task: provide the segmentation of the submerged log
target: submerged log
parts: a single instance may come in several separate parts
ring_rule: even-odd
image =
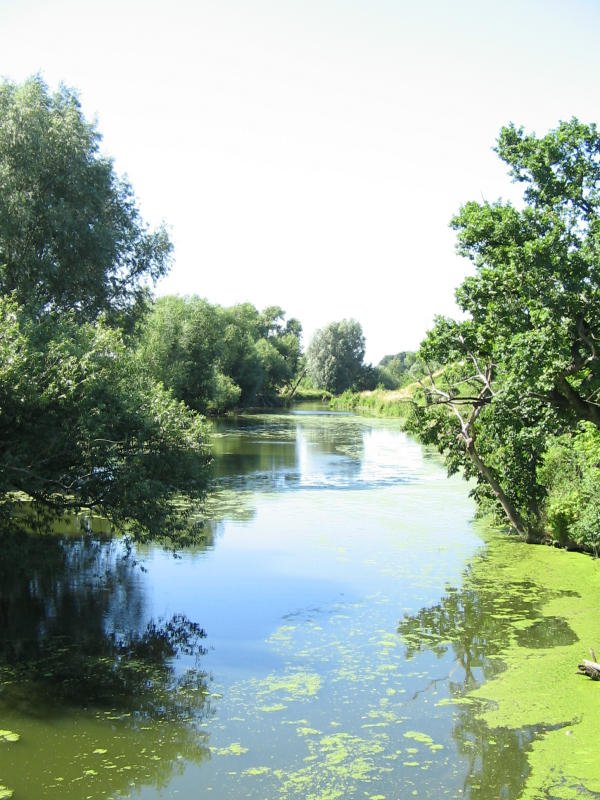
[[[588,675],[591,679],[596,680],[600,680],[600,664],[595,661],[584,659],[583,662],[578,665],[579,673]]]

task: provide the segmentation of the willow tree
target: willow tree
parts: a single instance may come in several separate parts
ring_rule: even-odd
[[[307,350],[306,359],[308,375],[316,387],[338,394],[357,385],[363,373],[364,368],[365,340],[360,323],[352,319],[345,319],[338,322],[333,322],[315,332]]]
[[[69,311],[88,321],[105,312],[117,317],[137,309],[147,294],[146,286],[168,270],[171,245],[164,228],[149,230],[141,218],[131,186],[115,172],[112,160],[100,152],[101,137],[95,125],[84,118],[76,92],[63,86],[53,94],[38,75],[19,85],[5,80],[0,87],[0,293],[13,292],[19,303],[31,311],[43,312],[48,310]]]
[[[174,501],[178,492],[197,500],[206,486],[208,457],[202,421],[147,377],[124,342],[144,306],[149,284],[167,270],[171,245],[163,229],[150,232],[142,221],[130,185],[116,175],[111,161],[99,152],[100,136],[95,126],[84,118],[75,92],[62,87],[53,95],[38,76],[20,85],[5,81],[0,88],[0,513],[9,514],[16,498],[24,493],[48,509],[93,507],[127,527],[137,523],[138,534],[168,534],[183,503]]]

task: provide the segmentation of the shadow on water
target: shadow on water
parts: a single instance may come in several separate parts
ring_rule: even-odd
[[[199,762],[207,756],[206,742],[199,726],[209,712],[207,677],[200,667],[204,630],[181,614],[166,620],[148,619],[142,574],[117,541],[81,536],[3,534],[0,540],[0,709],[6,728],[13,719],[18,741],[4,747],[0,782],[15,790],[16,797],[59,797],[68,790],[70,798],[94,796],[99,785],[103,794],[128,791],[132,784],[165,783],[183,760]]]
[[[398,631],[404,640],[406,657],[409,661],[420,652],[429,651],[441,658],[451,651],[454,656],[454,667],[448,680],[450,703],[457,702],[452,735],[459,751],[467,760],[467,770],[462,795],[473,800],[513,800],[520,797],[530,771],[527,755],[534,740],[553,728],[549,726],[525,726],[519,729],[490,728],[481,716],[482,703],[469,700],[468,692],[498,675],[505,667],[499,656],[503,648],[512,641],[531,648],[557,646],[574,642],[576,637],[566,620],[555,617],[542,618],[540,609],[554,594],[534,582],[502,583],[501,594],[496,580],[482,575],[480,569],[485,559],[478,559],[465,573],[464,589],[448,588],[440,602],[413,615],[407,615],[399,622]]]

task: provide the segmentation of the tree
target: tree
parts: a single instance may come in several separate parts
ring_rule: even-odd
[[[36,504],[54,512],[84,507],[96,509],[137,537],[184,535],[184,513],[203,495],[208,479],[207,435],[202,420],[146,374],[126,340],[145,305],[148,282],[166,271],[171,246],[164,231],[148,232],[137,211],[131,187],[115,175],[111,161],[99,154],[99,133],[83,117],[75,93],[63,87],[53,96],[38,76],[19,86],[6,81],[0,85],[0,516],[7,518],[24,494]]]
[[[517,396],[527,392],[571,419],[586,419],[600,426],[600,406],[595,398],[600,385],[600,362],[597,351],[600,332],[600,138],[595,125],[585,125],[574,119],[539,139],[512,125],[502,129],[496,151],[509,166],[513,179],[525,184],[525,205],[521,210],[508,203],[467,203],[452,223],[459,237],[459,251],[475,263],[477,274],[466,279],[456,294],[460,306],[472,319],[480,339],[492,345],[494,361],[503,365],[506,375],[506,390]]]
[[[202,497],[208,481],[207,433],[202,420],[145,374],[133,352],[125,347],[121,334],[100,321],[80,325],[74,314],[48,315],[40,320],[31,320],[13,299],[0,298],[0,481],[0,514],[6,517],[14,510],[14,500],[23,492],[41,506],[59,513],[84,507],[98,511],[139,538],[164,538],[185,532],[183,510]]]
[[[536,471],[549,429],[550,417],[536,400],[522,398],[517,406],[502,394],[495,366],[490,353],[473,339],[473,327],[467,322],[460,323],[438,318],[435,326],[427,335],[419,351],[420,359],[437,364],[439,359],[445,359],[445,366],[419,380],[421,389],[414,393],[415,404],[407,422],[408,429],[416,432],[425,443],[434,444],[444,456],[450,474],[462,470],[465,477],[477,481],[473,493],[480,502],[491,500],[501,509],[513,528],[528,540],[537,540],[541,492],[536,482]]]
[[[157,300],[140,330],[140,356],[152,376],[159,380],[191,408],[208,413],[220,412],[239,405],[246,406],[253,403],[267,405],[276,403],[278,392],[291,383],[297,372],[300,356],[301,324],[293,318],[286,321],[284,309],[274,306],[259,312],[253,305],[246,303],[227,308],[209,304],[205,299],[193,297],[165,297]]]
[[[447,369],[424,380],[423,404],[416,410],[414,426],[446,453],[452,466],[466,466],[466,461],[501,504],[512,526],[529,537],[538,536],[544,491],[536,477],[549,435],[572,429],[582,419],[600,427],[600,361],[597,354],[600,331],[600,139],[596,127],[572,119],[539,138],[511,125],[501,129],[496,152],[508,165],[513,179],[526,185],[522,209],[506,202],[467,203],[451,223],[458,233],[459,252],[474,262],[475,272],[457,289],[457,301],[466,318],[460,322],[439,318],[420,349],[420,356],[446,365]]]
[[[285,319],[285,312],[280,306],[271,306],[263,310],[260,315],[261,333],[261,338],[255,343],[264,372],[264,381],[260,394],[263,401],[267,404],[273,403],[281,390],[286,388],[290,389],[299,371],[301,355],[301,343],[302,327],[300,322],[294,318]]]
[[[138,349],[140,358],[150,375],[159,381],[190,408],[204,413],[223,410],[235,406],[239,399],[241,390],[230,378],[222,373],[219,364],[223,349],[222,334],[222,315],[219,308],[198,297],[184,297],[168,296],[156,299],[141,328]]]
[[[316,387],[338,394],[354,386],[359,381],[364,367],[365,341],[360,323],[352,319],[345,319],[338,322],[333,322],[315,333],[307,350],[307,363],[308,375]]]
[[[38,75],[19,85],[6,81],[0,84],[0,293],[12,293],[20,305],[36,315],[50,310],[74,312],[78,319],[90,321],[104,313],[121,322],[138,311],[147,295],[147,283],[163,275],[168,268],[171,246],[164,228],[150,232],[141,220],[130,185],[116,175],[111,160],[100,154],[99,146],[101,138],[95,126],[84,119],[76,92],[63,86],[53,95]]]

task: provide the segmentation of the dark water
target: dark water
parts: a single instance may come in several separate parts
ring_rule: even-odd
[[[13,790],[15,800],[106,798],[181,798],[334,800],[458,797],[510,800],[519,796],[527,770],[526,752],[534,731],[487,731],[472,704],[461,702],[466,691],[503,668],[494,657],[506,623],[492,613],[493,586],[464,582],[465,565],[482,544],[471,523],[473,508],[464,483],[448,479],[436,460],[403,434],[396,423],[312,412],[247,417],[219,424],[215,432],[215,491],[208,504],[207,547],[175,556],[152,548],[125,559],[120,543],[79,537],[8,537],[3,543],[0,579],[0,799]],[[569,637],[558,619],[551,629],[539,628],[540,646],[550,637]],[[516,614],[534,617],[535,605],[524,592]]]

